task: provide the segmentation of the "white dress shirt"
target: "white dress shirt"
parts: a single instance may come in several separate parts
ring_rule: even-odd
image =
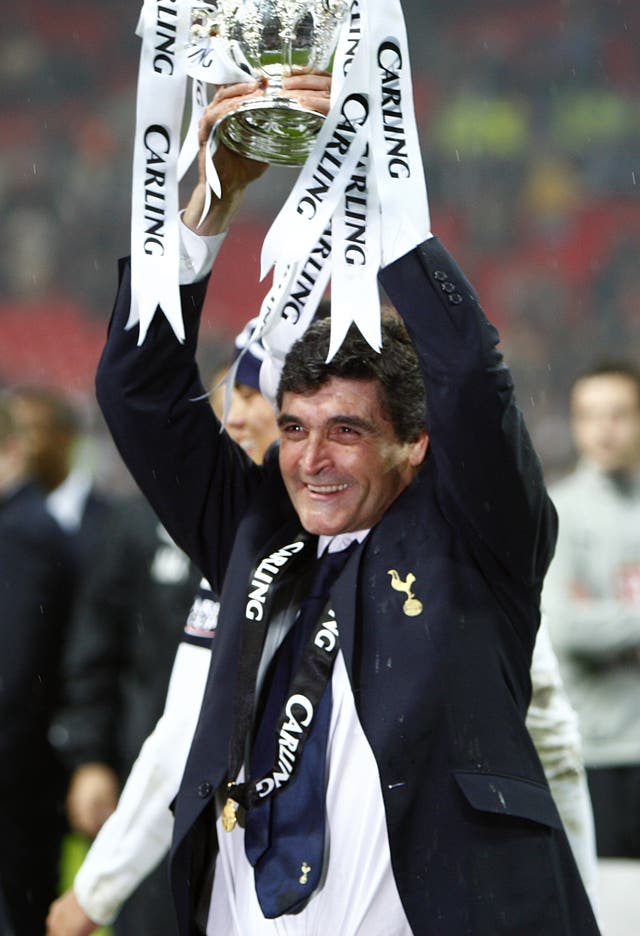
[[[224,831],[219,820],[217,826],[219,848],[206,936],[355,936],[411,936],[411,931],[402,906],[392,872],[385,815],[376,761],[358,719],[353,694],[341,651],[335,663],[332,679],[333,702],[327,753],[325,868],[322,880],[303,911],[268,920],[263,917],[256,894],[253,869],[245,855],[243,829],[238,825],[230,834]]]
[[[343,657],[339,650],[332,675],[332,709],[327,750],[327,778],[324,871],[320,882],[303,911],[268,920],[263,917],[256,894],[253,868],[245,855],[244,832],[239,823],[231,833],[226,833],[218,819],[217,830],[219,847],[206,936],[325,936],[330,932],[346,936],[412,936],[400,899],[392,872],[384,806],[376,761],[358,718],[353,694]],[[319,537],[318,553],[339,551],[355,540],[361,541],[368,535],[366,530],[332,537]],[[269,634],[259,669],[262,673],[286,634]],[[341,614],[335,609],[339,628]]]

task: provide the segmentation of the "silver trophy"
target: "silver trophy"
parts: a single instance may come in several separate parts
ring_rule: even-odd
[[[223,142],[230,148],[250,158],[273,164],[295,166],[305,162],[324,119],[322,114],[304,108],[283,93],[282,79],[298,67],[317,70],[328,70],[336,46],[340,27],[346,16],[348,7],[347,0],[211,0],[204,4],[192,7],[191,42],[196,43],[214,37],[224,41],[225,50],[232,60],[251,75],[257,71],[266,81],[265,96],[246,100],[230,115],[224,118],[217,129]]]

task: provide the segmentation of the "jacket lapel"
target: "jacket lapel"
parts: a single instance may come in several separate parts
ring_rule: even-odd
[[[408,546],[414,566],[417,537],[412,525],[420,515],[417,504],[423,497],[424,471],[411,484],[395,501],[381,520],[349,560],[331,592],[332,603],[336,613],[340,634],[341,647],[349,676],[353,676],[356,630],[358,613],[358,589],[369,588],[369,576],[375,572],[374,580],[388,582],[389,569],[399,556],[404,556]],[[364,628],[374,626],[373,621],[360,622]]]

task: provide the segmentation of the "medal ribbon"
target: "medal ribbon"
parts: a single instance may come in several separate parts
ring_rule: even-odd
[[[244,760],[246,739],[250,734],[253,722],[256,685],[256,678],[263,648],[275,590],[292,558],[299,555],[304,559],[308,557],[316,540],[298,529],[298,535],[288,545],[266,554],[256,565],[250,578],[243,630],[241,652],[239,658],[233,729],[229,744],[229,778],[235,778]],[[252,593],[262,586],[268,586],[261,589],[259,598]]]
[[[338,626],[334,613],[328,603],[305,647],[302,659],[293,680],[289,694],[279,716],[275,736],[278,751],[273,767],[261,777],[241,783],[230,782],[227,787],[227,796],[247,809],[255,807],[258,803],[282,789],[288,784],[294,775],[304,747],[313,727],[316,709],[331,677],[339,646]]]
[[[313,728],[316,711],[331,676],[339,647],[338,627],[334,611],[324,597],[357,545],[355,541],[345,550],[314,559],[310,555],[317,539],[302,533],[295,542],[274,552],[256,566],[250,582],[237,681],[233,732],[230,740],[227,794],[229,798],[223,811],[223,823],[229,831],[235,824],[235,803],[249,810],[263,800],[285,788],[295,774],[304,747]],[[311,630],[276,723],[273,743],[276,750],[273,766],[261,776],[239,783],[234,782],[246,755],[246,740],[251,736],[254,719],[256,680],[269,623],[282,614],[293,619],[291,627],[302,626]],[[276,560],[283,567],[295,555],[295,564],[287,567],[287,577],[270,581],[260,600],[261,612],[257,613],[254,588],[264,579],[264,573],[272,571]],[[313,603],[319,601],[321,613],[315,621]],[[276,583],[281,585],[278,600],[274,602]],[[284,642],[290,640],[292,634],[290,630]]]

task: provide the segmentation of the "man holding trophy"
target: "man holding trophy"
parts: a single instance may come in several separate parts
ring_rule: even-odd
[[[121,454],[174,540],[189,554],[221,597],[217,642],[200,716],[176,805],[171,880],[182,935],[340,934],[344,936],[586,936],[599,932],[525,722],[542,581],[555,544],[556,518],[491,325],[463,273],[431,232],[412,106],[406,37],[399,3],[321,0],[213,3],[196,64],[215,68],[219,89],[199,113],[199,180],[180,222],[170,216],[171,126],[139,110],[139,219],[134,218],[132,267],[122,264],[120,288],[97,380],[98,398]],[[276,402],[280,439],[259,467],[226,435],[207,403],[194,359],[208,270],[248,185],[267,168],[258,158],[284,161],[283,137],[299,142],[306,132],[303,110],[325,120],[285,207],[264,243],[263,270],[276,267],[257,333],[269,350],[263,388]],[[144,26],[153,81],[178,73],[172,42],[159,40],[160,6],[148,2]],[[303,52],[340,11],[344,19],[330,78],[320,70],[328,63]],[[275,91],[254,69],[272,65],[279,42],[289,51]],[[331,275],[332,319],[312,318]],[[377,274],[399,314],[379,314]],[[165,283],[170,294],[159,315],[156,290]],[[146,281],[172,255],[178,263]],[[242,114],[239,130],[224,125]]]

